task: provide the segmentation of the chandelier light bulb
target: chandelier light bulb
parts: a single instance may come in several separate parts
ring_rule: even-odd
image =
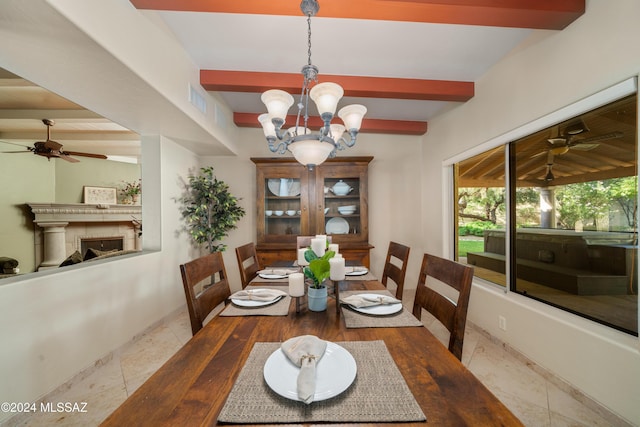
[[[357,131],[361,128],[362,120],[368,109],[364,106],[359,104],[353,104],[344,107],[339,110],[338,115],[343,121],[347,130],[355,130]]]
[[[316,140],[301,140],[290,144],[288,148],[298,162],[306,166],[314,166],[319,165],[326,160],[334,149],[334,147],[331,143],[323,142]]]
[[[268,113],[264,113],[260,115],[259,114],[258,119],[259,122],[262,126],[265,137],[276,137],[276,134],[275,127],[272,122],[270,115]]]
[[[341,137],[342,138],[343,135],[345,131],[345,126],[342,125],[337,123],[335,123],[330,125],[330,129],[332,137],[337,143]]]
[[[289,109],[294,104],[294,98],[288,93],[282,90],[274,89],[267,91],[262,94],[261,99],[267,108],[268,112],[272,119],[275,118],[280,119],[284,122]]]
[[[316,105],[320,115],[329,114],[334,115],[338,104],[344,93],[343,89],[339,84],[328,82],[315,85],[310,91],[309,95]]]

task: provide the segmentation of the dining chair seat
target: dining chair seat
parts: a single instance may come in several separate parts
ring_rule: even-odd
[[[227,276],[221,252],[215,252],[180,265],[180,268],[190,319],[193,336],[203,328],[204,322],[208,315],[217,307],[222,303],[227,304],[231,293]]]
[[[391,279],[396,286],[396,292],[395,294],[397,299],[402,299],[404,287],[404,282],[406,274],[408,259],[409,259],[410,247],[392,241],[390,241],[381,281],[388,288],[388,280]]]
[[[258,259],[254,242],[251,242],[236,248],[236,255],[241,279],[242,289],[246,288],[251,281],[256,277],[258,272],[261,268]]]
[[[424,254],[413,307],[413,314],[420,320],[423,308],[430,313],[447,328],[450,334],[448,349],[454,356],[461,360],[468,307],[473,276],[473,268],[469,266],[451,260],[428,254]],[[457,301],[453,301],[457,292]],[[428,279],[435,279],[435,283]]]

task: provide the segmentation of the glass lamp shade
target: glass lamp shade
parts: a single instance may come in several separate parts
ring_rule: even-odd
[[[332,144],[315,140],[304,140],[291,143],[288,147],[288,149],[293,155],[298,162],[306,166],[311,165],[319,165],[325,161],[333,150],[335,148]]]
[[[343,126],[343,125],[336,123],[330,125],[331,134],[333,139],[337,143],[338,141],[342,136],[345,131],[345,126]]]
[[[266,91],[262,94],[261,99],[265,105],[271,118],[278,118],[284,121],[289,109],[294,102],[294,98],[288,93],[281,90],[274,89]]]
[[[350,130],[354,129],[359,130],[361,126],[363,118],[367,111],[366,107],[362,105],[358,104],[354,104],[346,106],[339,110],[338,115],[343,121],[345,125],[346,129]]]
[[[265,137],[276,137],[276,134],[275,127],[272,122],[270,116],[267,112],[258,116],[258,120],[262,126]]]
[[[334,83],[326,82],[315,85],[308,94],[315,103],[320,115],[327,113],[331,113],[332,117],[335,113],[338,103],[342,97],[344,92],[342,87]]]

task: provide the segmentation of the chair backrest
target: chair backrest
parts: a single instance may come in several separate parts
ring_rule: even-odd
[[[187,302],[193,336],[203,327],[203,323],[207,316],[221,303],[228,303],[228,299],[231,294],[226,272],[221,252],[214,252],[214,253],[201,257],[181,265],[180,269]],[[203,286],[202,290],[198,292],[199,286]],[[200,284],[205,280],[207,281],[205,285]]]
[[[405,278],[410,250],[410,248],[401,244],[394,242],[390,242],[385,263],[381,282],[388,288],[387,282],[390,278],[396,285],[396,298],[402,299]],[[398,259],[396,263],[392,263],[392,258]],[[398,262],[400,266],[397,265]]]
[[[297,236],[297,245],[296,247],[297,249],[311,246],[311,239],[315,238],[315,236]],[[328,243],[332,243],[332,236],[327,236],[327,239]]]
[[[236,255],[238,263],[241,279],[243,289],[257,276],[257,272],[261,269],[259,263],[256,252],[255,244],[252,242],[236,248]]]
[[[450,332],[448,350],[461,361],[467,313],[473,275],[473,267],[425,253],[420,272],[413,309],[414,316],[421,320],[421,312],[424,308],[440,321]],[[458,291],[457,302],[427,286],[427,277],[433,278]]]

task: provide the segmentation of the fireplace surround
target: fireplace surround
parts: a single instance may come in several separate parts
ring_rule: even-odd
[[[70,255],[76,251],[81,252],[83,242],[117,241],[121,242],[122,250],[141,250],[139,237],[142,206],[132,205],[73,204],[47,203],[27,203],[35,217],[34,222],[37,226],[34,231],[36,265],[38,271],[56,268]]]

